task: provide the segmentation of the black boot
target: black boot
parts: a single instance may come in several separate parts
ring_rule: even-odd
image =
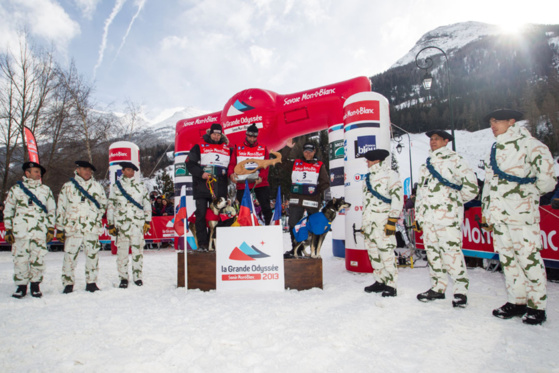
[[[68,294],[73,292],[73,285],[66,285],[63,291],[63,294]]]
[[[445,299],[445,293],[440,293],[431,289],[426,292],[418,294],[417,297],[418,300],[423,302],[427,302],[439,299]]]
[[[89,292],[93,292],[101,290],[97,287],[96,283],[88,283],[85,290]]]
[[[467,304],[467,296],[462,294],[455,294],[452,303],[453,307],[458,308],[465,308]]]
[[[527,307],[526,312],[523,317],[522,320],[523,323],[531,325],[539,325],[546,321],[546,314],[545,310],[540,310]]]
[[[42,293],[40,290],[39,282],[31,282],[30,287],[31,295],[32,297],[41,298],[43,294]]]
[[[121,279],[119,286],[119,288],[124,289],[126,289],[128,286],[128,280],[126,279]]]
[[[397,289],[392,287],[388,286],[385,285],[385,288],[383,292],[382,293],[382,297],[393,297],[397,296]]]
[[[525,304],[513,304],[508,302],[501,307],[497,309],[493,310],[493,316],[504,319],[509,319],[513,317],[518,317],[523,316],[526,312],[527,308]]]
[[[12,297],[19,299],[23,298],[27,293],[27,285],[18,285],[17,289],[16,290],[12,295]]]
[[[376,293],[383,292],[381,291],[385,290],[386,286],[384,283],[376,282],[364,288],[364,291],[368,293],[372,293],[372,292]]]
[[[134,283],[138,286],[143,286],[143,281],[141,280],[136,280]]]

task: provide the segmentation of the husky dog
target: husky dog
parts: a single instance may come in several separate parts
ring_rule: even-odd
[[[328,229],[319,229],[325,231],[321,233],[316,233],[316,229],[312,227],[308,227],[308,238],[298,243],[294,251],[295,258],[298,258],[300,253],[313,258],[320,258],[320,251],[325,238],[330,229],[328,224]],[[328,202],[321,210],[321,211],[311,215],[308,220],[307,225],[313,221],[313,215],[322,214],[325,216],[320,218],[322,221],[330,223],[336,218],[337,214],[343,209],[350,208],[351,204],[345,201],[343,197],[341,198],[334,198]],[[310,246],[310,254],[305,251],[305,246]]]
[[[215,251],[215,234],[217,226],[224,226],[231,225],[234,221],[234,216],[236,212],[234,208],[228,205],[227,201],[223,196],[215,199],[211,202],[207,212],[206,213],[206,220],[209,231],[209,236],[208,251]],[[189,220],[189,227],[195,239],[196,245],[199,248],[196,232],[195,220],[192,216]],[[222,217],[226,214],[230,219],[230,224]]]

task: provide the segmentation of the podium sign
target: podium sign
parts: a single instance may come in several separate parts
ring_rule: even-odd
[[[218,227],[216,236],[217,240],[216,255],[216,290],[242,290],[246,289],[257,290],[268,290],[283,291],[285,281],[284,276],[283,243],[282,226],[250,226],[248,227]]]

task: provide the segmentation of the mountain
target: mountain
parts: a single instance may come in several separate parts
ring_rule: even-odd
[[[437,128],[454,128],[472,131],[489,127],[480,120],[487,112],[500,107],[510,107],[523,111],[533,133],[548,145],[555,154],[559,153],[559,73],[559,25],[529,25],[517,34],[506,33],[495,26],[476,22],[467,22],[437,28],[422,36],[413,48],[387,71],[371,77],[373,89],[388,98],[391,105],[391,121],[411,133],[423,132]],[[415,57],[419,51],[428,46],[433,46],[443,49],[448,57],[448,61],[438,49],[432,48],[423,51],[419,57],[420,66],[426,67],[425,58],[432,58],[432,65],[428,71],[433,77],[433,87],[428,92],[420,85],[426,72],[416,66]]]

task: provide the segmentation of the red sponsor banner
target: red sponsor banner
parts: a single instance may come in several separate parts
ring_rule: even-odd
[[[345,126],[354,122],[361,121],[380,121],[380,116],[379,101],[360,101],[347,105],[344,109],[344,115],[343,117]]]
[[[153,217],[151,223],[151,228],[149,232],[144,236],[145,240],[150,241],[158,242],[164,240],[168,241],[173,239],[176,235],[175,231],[174,231],[172,222],[173,216],[163,216],[161,217]],[[108,231],[106,227],[107,223],[106,219],[103,219],[103,233],[99,237],[100,241],[111,241],[111,237],[108,235]],[[4,223],[0,223],[0,244],[7,245],[7,243],[5,240],[5,228]],[[57,242],[57,240],[55,239],[52,241]]]
[[[110,149],[109,158],[109,163],[111,163],[121,161],[131,161],[131,149],[129,148],[112,148],[114,149]]]
[[[262,276],[261,274],[226,274],[222,275],[222,281],[236,281],[259,280],[263,277]]]
[[[465,256],[471,256],[487,258],[497,257],[494,250],[492,233],[484,231],[480,228],[481,220],[481,207],[469,208],[465,213],[465,218],[462,225],[463,239],[463,248]],[[548,260],[559,261],[559,236],[557,236],[557,229],[559,226],[558,210],[554,210],[549,206],[544,206],[540,208],[541,220],[540,224],[543,247],[541,254],[543,259]],[[424,245],[422,239],[422,233],[415,233],[416,244],[418,248],[423,249]]]
[[[25,127],[24,131],[25,135],[25,139],[28,150],[29,157],[29,161],[33,162],[38,163],[40,164],[39,159],[38,150],[35,138],[33,134],[29,128]]]

